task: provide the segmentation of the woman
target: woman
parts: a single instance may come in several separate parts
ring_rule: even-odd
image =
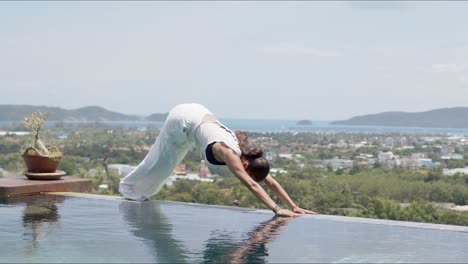
[[[150,151],[145,158],[131,173],[121,180],[119,190],[125,198],[133,200],[144,200],[148,199],[162,188],[178,163],[180,163],[189,150],[194,146],[198,147],[212,172],[222,176],[234,175],[259,199],[277,215],[291,217],[300,214],[314,214],[316,213],[298,207],[279,184],[269,173],[269,163],[263,156],[263,150],[251,147],[246,134],[240,131],[237,135],[220,123],[209,110],[199,104],[182,104],[176,106],[170,111],[161,131]],[[257,182],[265,181],[266,185],[289,206],[291,210],[281,209]]]

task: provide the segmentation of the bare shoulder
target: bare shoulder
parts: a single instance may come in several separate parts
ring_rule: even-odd
[[[234,158],[234,156],[238,158],[237,154],[229,147],[223,142],[216,142],[213,146],[212,150],[214,155],[216,159],[226,162],[229,158],[230,159]]]

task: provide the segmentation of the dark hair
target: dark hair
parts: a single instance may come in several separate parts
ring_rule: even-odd
[[[236,131],[235,133],[238,140],[240,149],[241,149],[243,158],[248,162],[248,166],[246,170],[251,177],[257,182],[260,182],[264,180],[268,174],[270,169],[269,162],[263,157],[264,149],[260,146],[254,146],[251,142],[246,132],[240,131]]]

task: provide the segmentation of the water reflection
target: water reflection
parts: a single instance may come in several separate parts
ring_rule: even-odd
[[[65,197],[41,195],[42,196],[23,196],[2,198],[1,203],[14,205],[18,204],[25,205],[23,212],[22,219],[24,230],[23,236],[25,236],[25,240],[31,241],[30,247],[27,249],[32,253],[36,252],[39,247],[39,243],[44,236],[54,228],[59,227],[59,223],[60,215],[56,203],[62,203]]]
[[[223,263],[227,262],[236,263],[264,263],[268,254],[267,244],[273,241],[280,233],[282,227],[286,225],[290,218],[283,218],[276,217],[262,223],[252,231],[248,233],[248,237],[239,243],[226,234],[215,235],[208,240],[204,254],[204,261],[210,263]]]
[[[128,224],[133,234],[139,238],[143,238],[143,242],[148,245],[150,249],[156,249],[152,252],[159,263],[183,263],[187,262],[187,257],[181,246],[181,242],[172,238],[172,225],[161,209],[159,203],[149,202],[121,202],[119,205],[119,209],[125,220]]]
[[[237,263],[261,263],[265,262],[268,255],[268,249],[267,244],[275,239],[290,219],[284,218],[273,218],[260,224],[252,231],[245,234],[246,239],[238,239],[226,229],[220,230],[216,229],[212,230],[207,230],[209,237],[205,244],[204,249],[200,252],[191,252],[184,247],[184,242],[173,238],[174,235],[173,226],[168,218],[161,209],[160,204],[156,202],[122,202],[119,206],[120,212],[130,228],[130,230],[136,237],[141,238],[144,243],[148,245],[158,262],[178,262],[193,262],[194,260],[199,260],[205,263],[224,263],[228,262]],[[194,218],[195,222],[188,222],[187,225],[191,225],[195,228],[202,228],[197,224],[202,224]]]

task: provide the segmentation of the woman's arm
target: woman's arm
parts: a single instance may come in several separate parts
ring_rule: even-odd
[[[248,234],[249,236],[247,240],[239,245],[237,245],[237,250],[228,256],[229,262],[234,263],[249,263],[249,253],[268,248],[266,245],[274,240],[274,239],[280,235],[281,229],[292,219],[288,218],[284,218],[274,217],[273,219],[263,223],[257,228]]]
[[[232,172],[251,192],[269,208],[279,216],[289,216],[287,217],[297,216],[297,214],[291,211],[283,209],[278,209],[278,206],[258,183],[253,180],[247,173],[242,163],[240,158],[235,154],[233,150],[221,143],[214,144],[212,149],[214,154],[217,159],[226,163],[228,167]]]
[[[270,190],[271,190],[285,203],[290,207],[293,212],[303,214],[316,214],[318,213],[312,211],[303,209],[297,206],[278,182],[269,174],[268,174],[264,181]]]

